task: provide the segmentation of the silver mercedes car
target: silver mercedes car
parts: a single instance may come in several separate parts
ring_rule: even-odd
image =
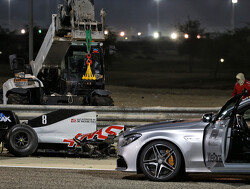
[[[189,173],[205,172],[210,173],[250,173],[250,133],[247,121],[250,121],[250,98],[242,99],[245,92],[232,98],[215,114],[210,113],[203,116],[201,120],[191,121],[172,121],[157,123],[136,127],[126,131],[119,137],[117,154],[118,152],[117,166],[116,170],[131,172],[142,173],[151,180],[158,181],[169,181],[186,172]]]

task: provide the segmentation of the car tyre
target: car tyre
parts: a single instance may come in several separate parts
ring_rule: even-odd
[[[177,177],[181,172],[183,160],[182,161],[182,156],[179,150],[176,146],[171,143],[167,141],[159,140],[160,141],[156,141],[152,142],[145,146],[140,156],[140,167],[145,176],[154,181],[168,181],[173,179]]]
[[[94,106],[114,106],[114,102],[113,99],[109,96],[102,96],[96,95],[94,96],[93,96],[91,105]]]
[[[7,104],[29,104],[29,100],[27,96],[14,93],[12,93],[8,95],[8,99]]]
[[[11,153],[16,156],[22,157],[31,155],[33,153],[36,151],[38,144],[38,138],[36,133],[33,128],[27,125],[19,124],[10,128],[6,135],[5,140],[5,146],[9,151]]]

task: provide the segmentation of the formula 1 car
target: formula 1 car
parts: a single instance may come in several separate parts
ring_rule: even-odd
[[[66,110],[62,109],[38,117],[21,124],[18,118],[14,112],[5,110],[0,110],[0,140],[8,150],[11,153],[17,156],[27,156],[32,154],[35,152],[60,153],[95,156],[95,155],[102,156],[110,155],[113,148],[112,146],[113,142],[110,138],[112,139],[120,133],[124,128],[124,126],[111,126],[106,128],[100,129],[96,131],[96,112],[87,112],[80,110]],[[76,142],[72,139],[76,136],[83,136],[87,135],[87,143],[89,144],[84,145],[84,137]]]
[[[226,173],[237,174],[241,173],[250,174],[250,132],[249,128],[250,114],[250,98],[242,99],[246,92],[246,91],[232,98],[222,107],[218,113],[214,114],[205,114],[201,120],[173,121],[157,123],[136,127],[126,131],[119,137],[117,153],[118,157],[117,164],[117,170],[124,171],[142,173],[151,180],[158,181],[168,181],[175,178],[179,175],[185,172],[192,173],[202,172],[213,173]]]

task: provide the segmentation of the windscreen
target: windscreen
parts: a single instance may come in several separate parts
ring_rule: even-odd
[[[218,119],[224,119],[228,117],[230,117],[232,111],[236,103],[237,102],[230,102],[232,103],[228,104],[227,108],[226,106],[225,109],[222,111],[221,112],[219,116]]]
[[[71,54],[71,56],[68,56],[68,64],[69,72],[74,73],[83,73],[86,68],[86,57],[87,53],[83,51],[73,51]]]
[[[85,74],[87,67],[86,60],[87,62],[87,51],[86,46],[71,46],[69,49],[67,54],[65,58],[66,63],[67,67],[68,73],[73,74]],[[97,48],[92,47],[91,52],[91,58],[92,62],[91,69],[93,74],[101,74],[103,69],[102,66],[102,60],[100,54],[100,50]]]

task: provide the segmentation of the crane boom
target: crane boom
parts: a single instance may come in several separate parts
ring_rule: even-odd
[[[105,14],[101,14],[102,18],[101,22],[96,21],[95,19],[94,0],[65,0],[64,4],[58,5],[58,13],[52,15],[52,22],[45,37],[41,47],[35,60],[30,62],[32,70],[34,76],[37,76],[41,70],[45,67],[56,67],[60,66],[63,59],[67,51],[73,42],[80,41],[86,42],[86,30],[91,30],[92,39],[97,42],[104,41],[104,30],[103,32],[104,20]]]

